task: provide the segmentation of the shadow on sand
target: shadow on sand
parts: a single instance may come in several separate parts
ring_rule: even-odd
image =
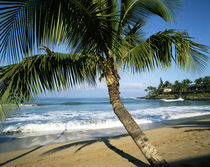
[[[81,141],[72,143],[57,147],[46,152],[41,155],[45,155],[50,154],[66,149],[67,149],[71,147],[80,145],[80,146],[75,152],[75,153],[90,145],[98,142],[102,142],[110,149],[116,153],[123,158],[127,159],[127,160],[133,164],[138,167],[150,167],[149,165],[145,163],[131,155],[127,153],[122,150],[119,149],[111,144],[109,140],[112,139],[118,139],[122,137],[129,136],[127,135],[117,135],[119,136],[109,137],[105,137],[97,138],[90,140]]]
[[[193,128],[191,129],[185,130],[184,132],[199,131],[209,131],[210,129],[210,122],[206,121],[193,121],[185,123],[184,123],[181,125],[173,126],[172,128],[178,129],[183,128]]]
[[[66,130],[66,128],[64,131],[59,134],[56,138],[46,144],[38,146],[35,148],[31,149],[31,150],[24,153],[18,156],[6,161],[2,163],[0,163],[0,167],[9,163],[20,158],[29,154],[39,149],[48,144],[52,143],[57,140],[63,136]]]
[[[181,160],[179,161],[171,162],[170,165],[172,167],[210,167],[210,155],[205,155],[207,156],[199,156],[194,158]]]
[[[145,163],[131,155],[127,153],[122,150],[119,149],[111,144],[109,140],[112,139],[116,139],[127,136],[129,135],[118,135],[120,136],[109,137],[105,137],[97,138],[90,140],[86,140],[72,143],[63,145],[50,150],[41,154],[42,156],[55,153],[56,152],[66,149],[67,149],[74,146],[80,146],[75,152],[75,153],[90,145],[98,142],[102,142],[110,149],[116,153],[123,158],[127,159],[127,160],[133,164],[138,167],[150,167],[149,165]],[[31,150],[16,157],[6,161],[6,162],[1,163],[0,166],[1,166],[5,165],[11,162],[29,154],[43,147],[44,145],[40,146],[39,146]],[[60,137],[63,133],[61,133]],[[58,137],[55,139],[56,140]]]
[[[79,142],[72,143],[57,147],[46,152],[41,155],[43,155],[52,154],[62,150],[67,149],[74,146],[80,146],[75,152],[75,153],[88,146],[97,142],[104,142],[105,145],[110,149],[116,153],[123,158],[127,159],[128,161],[137,167],[151,167],[151,166],[145,163],[129,154],[119,149],[111,144],[109,140],[112,139],[116,139],[127,136],[129,135],[118,135],[120,136],[111,137],[97,138],[92,140],[88,140]],[[185,159],[173,162],[171,162],[168,164],[172,167],[210,167],[210,155],[205,155],[207,156],[200,156],[193,158],[189,159]]]
[[[42,147],[44,146],[39,146],[31,150],[16,157],[6,161],[6,162],[1,163],[0,166],[2,166],[8,164],[8,163],[18,159],[31,153],[41,148]]]

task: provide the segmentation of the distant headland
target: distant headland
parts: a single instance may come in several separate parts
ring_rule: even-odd
[[[157,88],[153,86],[149,86],[144,90],[149,93],[144,97],[138,97],[136,98],[143,99],[141,98],[148,99],[177,99],[181,98],[187,100],[210,100],[210,76],[205,76],[207,77],[196,79],[194,82],[188,79],[184,79],[184,80],[180,82],[177,79],[173,84],[168,81],[163,82],[161,78],[160,79],[160,83]]]

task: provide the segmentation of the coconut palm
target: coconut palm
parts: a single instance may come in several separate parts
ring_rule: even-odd
[[[177,80],[175,81],[174,82],[174,83],[172,87],[173,92],[180,93],[181,91],[181,86],[182,84]]]
[[[188,79],[184,79],[181,83],[181,91],[183,92],[187,92],[188,87],[189,87],[192,82],[192,81]]]
[[[119,70],[126,71],[130,70],[134,73],[138,73],[152,70],[156,68],[165,68],[171,66],[173,61],[179,67],[185,69],[191,68],[195,69],[197,64],[201,67],[205,66],[206,61],[206,57],[203,53],[208,51],[206,46],[193,42],[186,31],[166,30],[155,34],[145,39],[142,29],[150,15],[158,15],[167,22],[171,22],[175,11],[179,6],[179,0],[123,0],[119,1],[115,0],[53,0],[49,1],[39,0],[16,0],[8,1],[0,1],[2,7],[0,10],[0,43],[1,63],[5,62],[7,65],[1,67],[0,72],[1,100],[0,117],[3,121],[10,111],[16,110],[19,104],[28,101],[35,95],[48,91],[61,90],[83,84],[95,85],[97,77],[101,81],[105,78],[111,103],[113,107],[114,112],[122,123],[138,147],[152,166],[167,166],[166,162],[158,153],[156,149],[150,142],[126,109],[121,101],[120,97]],[[65,45],[67,49],[65,53],[53,52],[51,48],[58,45]],[[37,54],[37,50],[41,45],[46,53],[41,54]]]
[[[198,86],[200,86],[202,83],[203,79],[201,77],[197,79],[193,82]]]

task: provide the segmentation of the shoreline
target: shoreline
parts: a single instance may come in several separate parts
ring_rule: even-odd
[[[144,158],[132,140],[128,135],[124,134],[125,135],[120,135],[108,137],[99,137],[65,142],[63,143],[57,143],[46,145],[37,146],[30,148],[0,153],[0,166],[6,165],[7,167],[12,166],[20,167],[35,166],[55,166],[59,167],[60,166],[64,167],[71,166],[79,167],[88,166],[95,167],[118,166],[122,167],[147,166],[148,162]],[[210,115],[205,115],[207,116],[195,117],[187,119],[181,119],[179,122],[175,121],[166,121],[163,128],[161,127],[144,131],[151,142],[157,148],[161,155],[168,161],[171,166],[186,166],[191,167],[198,166],[207,167],[210,163],[210,144],[209,140],[210,136]]]
[[[208,92],[208,95],[204,96],[206,95],[200,96],[196,96],[196,94],[192,95],[194,94],[187,95],[183,94],[185,95],[175,94],[167,94],[151,95],[147,95],[143,97],[136,97],[137,99],[141,99],[156,100],[166,99],[171,100],[171,99],[175,100],[176,99],[181,98],[185,100],[200,101],[210,101],[210,96]]]
[[[34,136],[21,137],[15,136],[0,136],[0,153],[2,153],[12,151],[16,151],[25,149],[29,149],[35,147],[44,146],[52,144],[58,144],[75,141],[80,140],[86,140],[94,138],[101,138],[118,136],[123,135],[127,135],[127,131],[123,127],[120,127],[116,128],[105,129],[91,130],[85,131],[71,132],[67,132],[64,130],[63,132],[52,134],[46,134]],[[210,119],[210,113],[209,115],[205,115],[190,117],[183,118],[171,120],[166,120],[159,122],[141,124],[139,125],[142,130],[145,131],[162,128],[170,126],[173,126],[181,124],[190,123],[190,122],[205,119]]]

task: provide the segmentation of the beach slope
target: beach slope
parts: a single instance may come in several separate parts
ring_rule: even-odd
[[[64,143],[54,144],[43,146],[38,146],[33,148],[8,152],[0,153],[0,166],[13,167],[88,167],[140,167],[149,166],[148,163],[142,155],[130,137],[126,135],[119,136],[88,139]],[[145,131],[148,137],[157,148],[162,156],[168,161],[171,166],[184,167],[196,167],[200,166],[205,167],[210,167],[210,119],[203,119],[177,125],[171,126]]]

